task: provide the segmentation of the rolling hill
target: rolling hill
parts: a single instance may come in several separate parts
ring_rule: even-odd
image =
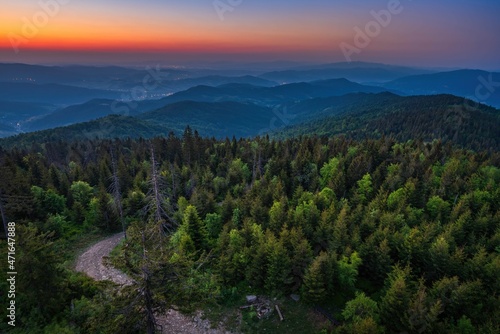
[[[72,85],[81,87],[94,88],[99,87],[104,89],[129,84],[136,85],[141,83],[147,73],[146,67],[139,69],[129,68],[114,66],[83,66],[79,65],[65,66],[50,66],[19,64],[12,64],[0,63],[0,82],[29,83],[43,84],[56,83],[66,85]],[[162,75],[174,79],[188,76],[186,71],[175,69],[161,69]]]
[[[180,135],[188,125],[203,136],[223,137],[250,137],[265,133],[269,133],[278,138],[306,135],[336,136],[341,135],[357,139],[390,136],[402,141],[417,139],[428,141],[439,139],[457,146],[477,150],[500,150],[500,110],[484,105],[476,105],[471,101],[452,95],[413,96],[405,97],[386,92],[384,93],[355,93],[337,97],[317,98],[283,105],[279,108],[270,108],[248,103],[229,101],[213,102],[183,101],[167,105],[154,111],[139,114],[134,117],[112,115],[97,120],[54,129],[24,134],[0,140],[0,146],[28,145],[34,141],[39,142],[58,140],[75,140],[94,137],[113,138],[163,136],[171,131]]]
[[[100,118],[113,114],[119,114],[120,110],[115,100],[103,99],[96,99],[84,103],[63,108],[41,118],[38,118],[24,123],[22,128],[26,131],[33,131],[42,130],[69,125],[88,121]]]
[[[276,86],[276,82],[249,75],[222,75],[223,72],[207,75],[206,71],[191,69],[167,68],[152,66],[145,66],[141,68],[128,68],[116,66],[49,66],[18,64],[0,64],[0,82],[42,84],[49,84],[53,83],[95,89],[127,91],[139,87],[144,87],[145,78],[152,83],[154,79],[159,86],[152,89],[152,93],[158,91],[178,92],[199,85],[216,86],[229,83],[242,83],[260,86]]]
[[[206,102],[184,101],[168,105],[160,109],[138,115],[137,118],[156,124],[162,125],[167,128],[172,129],[177,133],[181,133],[188,125],[199,132],[201,136],[211,136],[219,138],[230,137],[234,136],[239,137],[250,137],[262,132],[267,128],[274,115],[272,109],[247,103],[242,103],[230,101],[218,102]]]
[[[338,96],[354,92],[368,92],[373,93],[385,91],[387,89],[377,87],[358,84],[345,79],[332,79],[319,81],[295,83],[270,87],[264,87],[245,84],[228,84],[215,87],[203,86],[197,86],[154,102],[156,104],[161,103],[166,104],[188,100],[204,102],[233,101],[251,103],[269,107],[286,102],[302,100],[319,97]]]
[[[15,125],[19,122],[33,118],[39,117],[51,113],[58,108],[54,105],[42,103],[19,102],[5,101],[0,101],[0,123],[6,123],[11,125]]]
[[[429,94],[451,94],[466,97],[479,102],[494,106],[500,108],[500,73],[477,70],[458,70],[456,71],[444,72],[429,74],[404,77],[381,85],[388,89],[393,89],[402,92],[408,95]]]
[[[176,80],[169,80],[162,82],[162,87],[163,87],[171,91],[180,91],[188,89],[197,86],[201,85],[210,86],[218,86],[232,83],[253,85],[255,86],[272,87],[279,84],[275,82],[254,76],[249,75],[241,76],[231,76],[213,75],[208,76],[196,77]]]
[[[0,100],[56,104],[67,105],[84,102],[96,98],[107,98],[114,99],[119,98],[121,93],[113,91],[95,89],[91,89],[71,86],[58,84],[44,84],[22,83],[0,82]]]
[[[6,148],[15,146],[18,147],[30,147],[34,142],[42,143],[62,141],[72,142],[82,140],[110,138],[149,138],[157,136],[167,136],[170,130],[162,126],[154,124],[128,116],[110,115],[110,116],[87,122],[75,124],[69,126],[27,133],[0,139],[0,147]]]
[[[261,75],[262,78],[275,81],[281,83],[289,83],[320,80],[335,78],[345,78],[352,81],[361,82],[384,82],[407,76],[428,73],[431,71],[414,68],[362,62],[341,62],[337,63],[309,66],[298,67],[286,70],[268,72]]]
[[[181,135],[188,125],[194,130],[198,131],[200,135],[220,138],[236,136],[241,137],[250,137],[261,133],[267,128],[274,115],[272,109],[250,104],[245,104],[231,101],[215,102],[182,101],[178,103],[171,104],[157,110],[132,117],[119,115],[112,115],[87,122],[75,124],[68,126],[27,133],[7,138],[0,139],[0,147],[23,146],[28,146],[33,142],[46,142],[62,140],[69,141],[98,138],[148,138],[156,136],[164,136],[171,132]]]
[[[406,141],[412,139],[421,139],[425,141],[440,139],[458,146],[475,150],[500,150],[500,110],[452,95],[413,96],[403,97],[386,93],[373,95],[371,99],[362,98],[358,93],[359,102],[333,105],[331,113],[325,112],[323,116],[311,121],[289,127],[276,132],[276,137],[280,138],[304,135],[313,135],[330,136],[343,135],[354,139],[371,138],[378,138],[384,135],[393,137],[400,141]]]
[[[243,111],[248,111],[247,105],[257,105],[268,108],[284,103],[310,99],[318,97],[337,96],[353,92],[382,92],[384,88],[361,85],[344,79],[335,79],[305,83],[297,83],[279,86],[267,87],[238,83],[225,84],[216,87],[206,86],[197,86],[158,100],[146,100],[127,102],[119,102],[107,99],[95,99],[58,110],[41,118],[31,120],[22,124],[24,131],[33,131],[68,125],[92,120],[112,114],[121,114],[130,116],[162,108],[167,105],[186,101],[209,102],[220,102],[229,101],[242,103]],[[189,112],[189,108],[183,108],[184,112]],[[255,79],[246,77],[250,82]],[[193,107],[192,103],[188,105]],[[187,119],[183,118],[183,122]]]

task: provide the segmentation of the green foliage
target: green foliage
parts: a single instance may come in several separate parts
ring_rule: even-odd
[[[302,294],[305,300],[313,304],[319,303],[323,302],[332,291],[332,286],[329,284],[332,282],[334,273],[334,264],[330,256],[326,253],[322,253],[316,257],[308,268],[305,274],[302,290]]]
[[[184,230],[192,241],[194,246],[197,250],[204,250],[207,246],[207,235],[206,228],[204,224],[198,215],[197,209],[193,205],[188,205],[184,211],[183,220],[183,228]]]
[[[473,334],[476,332],[470,320],[466,316],[462,316],[458,321],[456,326],[455,329],[455,333],[460,334]]]
[[[337,263],[337,274],[339,285],[342,290],[352,291],[354,289],[358,274],[358,269],[362,262],[362,261],[357,252],[353,252],[349,257],[343,256]]]
[[[287,214],[286,214],[284,201],[274,201],[274,202],[269,211],[269,228],[276,233],[278,233],[286,222],[287,220]]]
[[[358,189],[357,193],[359,197],[361,202],[364,203],[369,199],[373,191],[372,183],[372,179],[370,175],[371,174],[365,174],[362,179],[357,182],[358,188]]]
[[[338,171],[339,165],[339,159],[337,158],[333,158],[329,160],[329,162],[324,164],[320,171],[321,178],[320,179],[320,184],[322,188],[323,188],[327,187]]]
[[[408,328],[406,312],[409,308],[412,293],[409,284],[409,276],[408,272],[397,267],[396,266],[388,279],[388,288],[380,303],[380,311],[381,319],[389,331],[394,332],[405,332]]]
[[[62,214],[66,206],[66,200],[64,196],[58,194],[52,189],[44,190],[37,186],[31,186],[31,192],[34,198],[35,209],[38,217],[43,218],[50,214]]]
[[[245,182],[245,183],[249,181],[251,174],[247,164],[243,162],[240,158],[237,159],[231,162],[228,173],[229,182],[231,185],[235,185],[240,183]]]
[[[93,187],[90,186],[87,182],[81,181],[76,181],[71,185],[70,190],[71,194],[74,201],[81,204],[83,207],[87,207],[93,195],[94,191]]]
[[[426,209],[432,219],[442,220],[443,218],[448,216],[450,207],[450,204],[446,202],[441,198],[438,196],[432,196],[428,201],[426,207]]]
[[[357,292],[355,298],[347,303],[342,313],[345,320],[354,322],[358,322],[364,319],[368,318],[372,318],[378,322],[378,308],[377,303],[367,296],[362,292],[361,293]]]
[[[136,291],[150,290],[153,309],[162,310],[172,304],[186,310],[218,303],[242,293],[287,296],[291,293],[300,293],[306,303],[296,303],[299,308],[320,304],[348,320],[334,331],[344,333],[423,332],[495,332],[500,274],[499,183],[498,153],[479,153],[454,149],[439,142],[397,142],[391,138],[355,142],[342,138],[305,137],[280,141],[258,138],[251,140],[219,140],[199,137],[194,131],[187,131],[183,139],[172,136],[150,140],[85,141],[70,144],[63,142],[35,144],[28,150],[1,150],[0,168],[2,172],[0,202],[9,220],[15,221],[26,235],[20,257],[27,298],[22,297],[24,324],[41,332],[77,330],[87,333],[141,332],[147,322],[144,311],[148,304]],[[119,295],[108,290],[82,288],[90,283],[71,278],[62,268],[58,252],[88,231],[112,232],[120,228],[113,191],[109,189],[111,165],[110,147],[118,164],[124,220],[129,225],[127,241],[118,252],[121,265],[138,283]],[[159,189],[165,197],[160,204],[171,227],[167,232],[148,222],[151,200],[151,147],[154,147],[157,172],[162,179]],[[40,301],[45,299],[57,306],[38,310]],[[255,321],[248,328],[268,328]]]
[[[36,227],[16,224],[16,259],[15,263],[16,271],[21,274],[16,276],[16,326],[20,328],[43,328],[43,325],[48,323],[58,314],[63,311],[68,297],[66,288],[67,273],[59,265],[61,259],[57,253],[53,239],[54,235],[50,232],[40,233]]]
[[[387,199],[387,205],[389,209],[394,210],[404,205],[405,199],[406,201],[406,192],[404,188],[400,188],[390,194],[389,195]]]
[[[222,231],[223,226],[222,222],[222,218],[220,214],[214,213],[210,213],[205,216],[204,224],[206,227],[208,235],[208,237],[212,246],[215,246],[215,242],[218,237]]]

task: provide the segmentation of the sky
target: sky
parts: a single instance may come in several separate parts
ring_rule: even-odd
[[[44,63],[134,64],[153,62],[174,65],[208,62],[259,62],[283,60],[308,63],[327,63],[347,61],[364,61],[423,67],[475,68],[500,70],[500,0],[307,0],[52,0],[2,0],[0,16],[0,62]]]

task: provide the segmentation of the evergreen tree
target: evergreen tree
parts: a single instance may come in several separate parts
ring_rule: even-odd
[[[188,205],[184,212],[183,219],[183,228],[187,233],[193,242],[196,249],[201,250],[206,249],[207,245],[207,234],[206,227],[198,215],[197,208],[191,205]]]

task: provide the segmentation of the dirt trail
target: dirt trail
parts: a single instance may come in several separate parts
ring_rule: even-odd
[[[110,253],[119,243],[123,238],[123,234],[120,233],[99,242],[90,247],[82,254],[78,257],[75,269],[86,274],[96,280],[109,280],[119,285],[129,285],[133,284],[133,280],[122,272],[110,266],[105,266],[103,262],[103,257],[108,257]],[[186,316],[175,310],[169,310],[166,315],[158,316],[157,321],[163,326],[163,333],[190,334],[231,334],[230,332],[219,329],[212,329],[209,321],[203,320],[200,311],[194,316]]]
[[[82,254],[78,258],[76,265],[76,271],[84,272],[89,276],[96,280],[109,280],[120,285],[131,285],[133,281],[124,273],[110,266],[105,266],[103,262],[103,258],[109,256],[110,252],[116,247],[123,238],[123,233],[119,233],[95,244],[89,248]]]

